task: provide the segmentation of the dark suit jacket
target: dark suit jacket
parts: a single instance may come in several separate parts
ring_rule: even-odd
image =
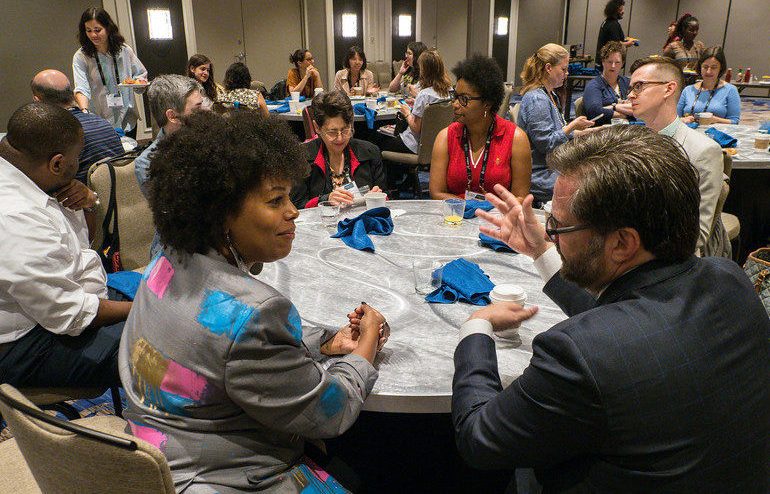
[[[479,468],[533,467],[546,492],[770,492],[770,322],[744,272],[734,263],[722,258],[689,259],[681,263],[649,262],[616,279],[597,300],[556,274],[543,289],[571,317],[534,338],[531,365],[504,391],[498,375],[494,340],[478,333],[464,338],[456,348],[452,411],[459,451],[469,463]]]
[[[291,200],[298,209],[314,207],[320,202],[328,200],[328,196],[334,189],[330,175],[327,171],[324,155],[323,142],[320,137],[302,144],[307,153],[307,157],[310,168],[310,174],[303,182],[294,187],[291,193]],[[353,138],[348,144],[346,160],[349,160],[352,180],[356,182],[358,187],[368,186],[372,188],[377,185],[383,190],[387,189],[381,154],[377,146],[369,142]]]

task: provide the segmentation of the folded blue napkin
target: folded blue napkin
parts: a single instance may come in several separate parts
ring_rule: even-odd
[[[384,96],[377,98],[377,102],[380,103],[386,102],[387,98]]]
[[[366,106],[364,103],[358,103],[353,106],[354,112],[357,115],[364,115],[366,120],[367,126],[370,129],[374,129],[374,125],[376,113],[376,111],[368,108]]]
[[[426,302],[448,304],[458,301],[465,302],[475,305],[484,306],[490,304],[489,293],[495,285],[490,281],[488,277],[478,265],[461,258],[450,262],[443,267],[442,282],[440,287],[425,297]]]
[[[107,286],[121,293],[129,299],[133,300],[140,284],[142,278],[142,274],[134,271],[121,271],[107,274]]]
[[[488,201],[468,200],[467,199],[464,211],[463,219],[469,219],[474,217],[477,209],[481,209],[484,211],[489,211],[493,208],[492,204]]]
[[[480,232],[479,239],[482,246],[488,247],[492,249],[497,252],[503,252],[514,253],[516,252],[512,249],[505,243],[499,240],[484,234]]]
[[[699,123],[694,121],[686,124],[685,125],[693,129],[697,129],[699,127]]]
[[[277,104],[281,105],[274,109],[270,110],[271,113],[286,113],[290,111],[290,107],[288,102],[284,102],[286,103],[274,103],[272,104]]]
[[[705,134],[708,135],[715,141],[723,148],[733,148],[737,146],[737,139],[715,128],[711,127],[705,131]]]
[[[385,207],[380,207],[368,210],[356,217],[343,220],[339,222],[337,232],[330,237],[333,238],[339,238],[349,247],[359,250],[375,251],[374,245],[368,235],[369,234],[386,236],[392,233],[394,226],[389,209]]]

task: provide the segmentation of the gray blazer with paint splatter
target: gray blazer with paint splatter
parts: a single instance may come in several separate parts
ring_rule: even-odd
[[[146,269],[124,331],[119,352],[120,374],[129,402],[125,415],[132,433],[156,446],[166,455],[178,492],[297,492],[302,488],[288,472],[302,457],[305,438],[337,437],[354,423],[377,377],[377,371],[363,358],[349,354],[325,369],[320,363],[320,343],[332,335],[327,331],[302,328],[299,314],[290,301],[268,285],[241,272],[216,253],[189,257],[183,262],[172,252],[157,256]]]

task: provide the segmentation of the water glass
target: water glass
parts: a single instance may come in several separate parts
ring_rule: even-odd
[[[462,199],[446,199],[442,205],[442,211],[444,220],[444,224],[455,227],[461,225],[465,209],[466,200]]]
[[[425,295],[432,292],[441,286],[442,280],[443,266],[441,262],[430,259],[415,259],[412,263],[415,287],[415,291],[419,294]]]
[[[330,201],[324,201],[319,203],[319,207],[321,215],[321,220],[323,225],[327,228],[331,228],[336,226],[337,222],[337,218],[339,214],[340,210],[340,206],[338,203],[334,203]]]

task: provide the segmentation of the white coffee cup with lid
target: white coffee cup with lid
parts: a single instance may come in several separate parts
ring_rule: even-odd
[[[526,303],[527,295],[524,289],[518,285],[512,284],[498,284],[490,291],[490,299],[492,303],[509,302],[514,302],[523,306]]]
[[[386,202],[387,194],[383,192],[369,192],[364,195],[367,210],[372,209],[379,207],[386,207]]]

